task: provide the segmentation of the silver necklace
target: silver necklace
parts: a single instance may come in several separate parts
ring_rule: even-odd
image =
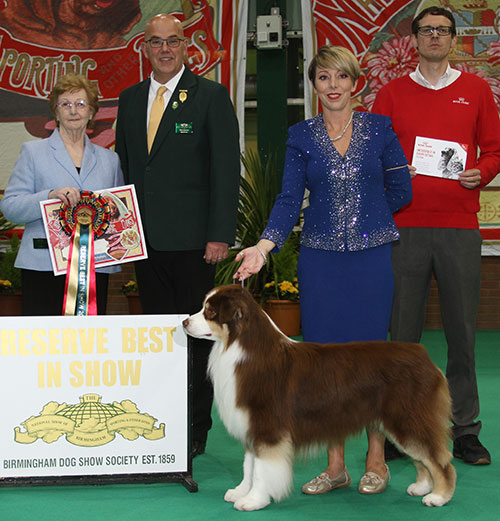
[[[329,139],[333,142],[340,140],[343,137],[352,121],[353,117],[353,111],[351,111],[351,115],[346,125],[342,131],[337,137],[331,138]]]

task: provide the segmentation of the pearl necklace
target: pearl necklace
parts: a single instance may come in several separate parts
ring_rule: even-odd
[[[351,111],[351,115],[346,125],[342,131],[337,137],[331,138],[329,139],[333,142],[340,140],[343,137],[347,130],[353,119],[353,111]]]

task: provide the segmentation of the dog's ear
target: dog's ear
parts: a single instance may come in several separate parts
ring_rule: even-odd
[[[228,343],[231,344],[239,337],[241,333],[247,325],[248,310],[245,302],[241,300],[234,302],[234,307],[232,311],[232,316],[231,320],[227,323],[229,335],[228,338]]]

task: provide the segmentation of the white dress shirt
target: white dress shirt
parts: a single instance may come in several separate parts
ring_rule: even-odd
[[[439,90],[446,87],[451,84],[458,79],[461,74],[461,71],[451,68],[449,64],[444,74],[438,81],[434,86],[424,77],[420,71],[419,65],[414,72],[410,73],[410,78],[418,84],[427,88],[434,90]]]
[[[156,97],[156,93],[160,86],[165,86],[167,89],[163,95],[164,101],[164,111],[167,106],[172,95],[177,86],[184,71],[185,66],[183,64],[180,71],[166,83],[162,84],[155,80],[152,72],[150,79],[150,86],[148,98],[147,117],[147,121],[149,122],[150,115],[153,102]]]

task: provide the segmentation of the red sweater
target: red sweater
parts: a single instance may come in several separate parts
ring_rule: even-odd
[[[376,98],[372,112],[389,116],[410,165],[416,136],[439,139],[469,144],[465,169],[478,168],[481,172],[481,188],[489,183],[500,171],[500,123],[497,109],[489,85],[483,80],[472,74],[462,72],[459,78],[450,85],[440,90],[433,90],[419,85],[408,76],[393,80],[381,89]],[[417,174],[412,183],[413,193],[412,202],[393,215],[398,227],[419,227],[478,228],[477,213],[479,209],[479,187],[473,190],[462,187],[459,181]],[[478,159],[478,147],[481,153]]]

